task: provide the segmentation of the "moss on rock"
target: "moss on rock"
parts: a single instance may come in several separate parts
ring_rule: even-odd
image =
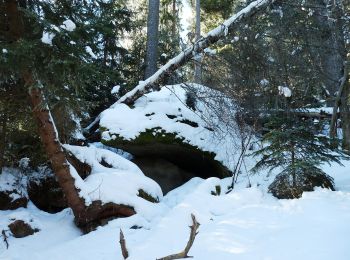
[[[221,194],[221,186],[220,185],[216,185],[215,187],[215,191],[211,191],[211,195],[216,196],[220,196]]]
[[[124,150],[136,156],[146,157],[145,156],[162,158],[167,160],[182,168],[195,173],[198,176],[206,178],[214,176],[217,177],[226,177],[231,175],[230,171],[221,163],[215,159],[216,154],[212,152],[203,151],[197,147],[190,144],[182,137],[174,133],[169,133],[157,126],[156,128],[148,129],[141,133],[135,138],[131,140],[127,140],[117,134],[110,134],[112,137],[108,140],[102,139],[101,142],[105,145]],[[104,128],[100,128],[101,132],[109,131]]]
[[[146,192],[142,189],[139,189],[138,192],[139,192],[138,195],[139,197],[144,199],[150,202],[155,203],[159,203],[159,198],[155,198]]]

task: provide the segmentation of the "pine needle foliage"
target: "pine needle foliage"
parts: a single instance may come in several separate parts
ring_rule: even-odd
[[[325,174],[320,167],[321,164],[335,162],[341,165],[341,159],[344,159],[345,157],[341,150],[334,147],[334,143],[326,136],[318,133],[319,126],[314,121],[296,117],[286,113],[281,113],[274,116],[266,126],[271,130],[263,136],[262,140],[265,145],[263,148],[255,152],[254,156],[261,157],[252,170],[256,173],[263,169],[268,169],[271,171],[276,168],[282,168],[281,174],[287,176],[291,176],[291,183],[293,187],[298,186],[298,175],[303,174],[319,174],[323,175]]]

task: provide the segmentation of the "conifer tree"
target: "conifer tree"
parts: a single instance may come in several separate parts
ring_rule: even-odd
[[[342,152],[331,145],[330,139],[326,136],[318,133],[319,127],[314,121],[304,118],[298,118],[287,112],[276,114],[266,126],[270,131],[263,136],[262,140],[265,146],[253,154],[260,159],[252,170],[256,173],[267,167],[270,171],[277,168],[282,170],[268,189],[277,197],[284,198],[289,198],[300,197],[303,191],[311,191],[316,186],[321,186],[327,188],[334,189],[332,178],[325,173],[320,167],[323,163],[335,162],[341,164],[340,159],[344,158]]]
[[[93,85],[97,86],[106,85],[111,72],[108,68],[99,66],[100,57],[104,58],[105,63],[113,63],[113,57],[110,58],[112,52],[116,55],[113,49],[103,56],[101,50],[108,50],[99,40],[106,42],[110,49],[110,39],[106,40],[108,36],[113,37],[114,33],[109,31],[111,27],[106,26],[105,22],[111,23],[110,19],[104,20],[108,8],[114,8],[115,1],[101,2],[85,2],[81,3],[68,1],[47,2],[43,1],[23,1],[9,0],[0,2],[1,39],[0,46],[2,53],[0,57],[0,69],[1,85],[10,83],[12,87],[18,84],[25,94],[27,92],[37,128],[50,163],[71,208],[75,216],[76,223],[79,227],[86,228],[93,222],[98,222],[101,218],[122,215],[130,215],[135,213],[132,209],[113,204],[102,205],[100,201],[95,201],[88,208],[75,185],[75,179],[71,173],[71,169],[61,145],[50,107],[54,101],[66,100],[68,105],[71,100],[80,102],[81,95],[86,88]],[[107,9],[99,8],[108,2]],[[117,46],[114,39],[113,46]],[[127,16],[127,12],[121,11]]]

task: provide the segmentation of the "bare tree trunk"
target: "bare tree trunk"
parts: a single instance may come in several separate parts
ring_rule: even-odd
[[[8,117],[6,108],[5,106],[0,117],[1,130],[0,135],[0,173],[1,175],[4,166],[5,160],[4,156],[5,156],[6,147],[7,131],[7,123]],[[6,104],[5,105],[6,107]]]
[[[26,86],[30,89],[29,94],[34,116],[36,120],[39,132],[41,138],[47,155],[50,160],[52,168],[65,195],[69,206],[74,213],[76,225],[81,228],[86,232],[92,231],[95,227],[104,223],[103,219],[108,219],[112,217],[127,217],[136,213],[132,207],[110,203],[104,204],[100,201],[94,201],[91,205],[86,206],[84,199],[79,196],[79,192],[75,185],[75,180],[70,173],[69,163],[58,139],[58,134],[43,94],[42,89],[34,86],[36,82],[30,72],[24,72],[23,76]]]
[[[343,102],[346,107],[347,102],[346,98],[346,94],[348,86],[348,81],[349,65],[345,61],[344,68],[344,73],[340,83],[340,85],[335,102],[333,107],[333,111],[330,126],[330,137],[333,139],[337,137],[337,127],[338,111],[339,109],[342,105]],[[341,114],[342,118],[346,114]],[[342,110],[344,110],[344,106],[343,106]]]
[[[194,66],[195,70],[194,79],[195,83],[196,83],[200,84],[202,80],[202,68],[201,63],[202,61],[201,54],[198,53],[194,58]],[[196,42],[200,39],[201,35],[201,28],[200,21],[201,23],[200,12],[200,0],[196,0],[196,13],[195,32],[195,40]]]
[[[177,38],[176,35],[176,28],[177,22],[176,17],[177,13],[176,4],[176,0],[173,0],[172,3],[172,12],[173,16],[172,27],[172,35],[173,39],[171,40],[175,40]]]
[[[79,197],[78,192],[74,184],[75,182],[70,173],[69,166],[64,153],[58,140],[58,136],[54,124],[47,106],[45,103],[43,94],[41,89],[35,86],[36,81],[34,79],[30,71],[21,71],[25,84],[29,89],[29,96],[33,110],[33,114],[36,120],[40,136],[49,159],[51,160],[52,167],[65,194],[69,205],[72,209],[77,220],[77,224],[81,222],[80,218],[84,218],[85,208],[85,204],[83,199]],[[6,8],[9,24],[9,35],[8,39],[11,43],[19,40],[23,37],[24,25],[20,11],[18,9],[18,4],[16,0],[9,0],[6,4]]]
[[[343,149],[349,153],[350,155],[350,99],[349,101],[350,95],[350,87],[349,78],[347,78],[345,85],[344,91],[342,92],[340,110],[341,121],[343,137],[342,142]]]
[[[158,38],[159,18],[159,7],[160,3],[159,0],[149,0],[148,11],[147,34],[147,38],[146,59],[145,78],[149,77],[156,72],[157,68],[158,48],[158,44],[159,40]]]
[[[75,179],[71,176],[68,162],[64,152],[58,139],[58,136],[50,112],[46,103],[41,89],[33,86],[35,82],[30,73],[24,73],[25,84],[30,88],[29,95],[34,117],[37,123],[39,133],[47,155],[50,160],[52,168],[65,195],[71,209],[72,209],[78,225],[82,224],[86,218],[85,213],[85,202],[79,195],[75,185]]]

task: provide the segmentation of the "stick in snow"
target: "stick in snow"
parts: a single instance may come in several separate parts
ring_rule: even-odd
[[[157,259],[158,260],[169,260],[187,258],[192,258],[192,256],[188,256],[188,253],[192,246],[196,236],[198,233],[197,231],[199,227],[200,223],[198,223],[194,215],[192,214],[191,213],[192,222],[192,226],[190,226],[191,231],[189,239],[185,248],[182,252]]]
[[[119,241],[120,243],[122,255],[123,255],[124,259],[126,259],[130,256],[129,255],[128,251],[126,247],[126,242],[124,236],[124,235],[121,229],[120,230],[120,241]]]
[[[6,231],[4,230],[2,230],[3,241],[5,242],[7,250],[9,247],[8,238],[6,234]]]

